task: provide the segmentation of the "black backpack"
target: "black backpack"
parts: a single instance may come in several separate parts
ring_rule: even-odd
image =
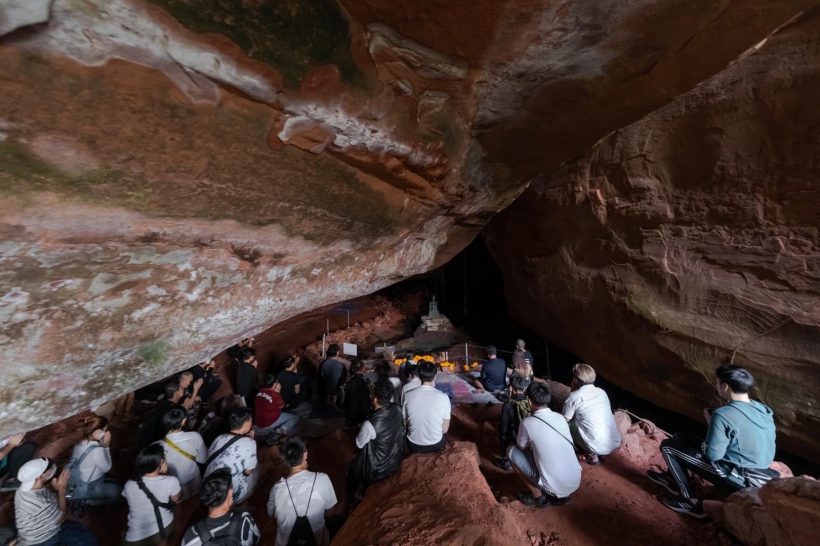
[[[286,479],[285,482],[294,511],[297,515],[295,522],[288,539],[287,546],[317,546],[316,539],[309,520],[307,516],[309,510],[309,506],[315,484],[316,478],[319,474],[315,474],[304,516],[299,516]]]
[[[202,546],[242,546],[241,531],[240,527],[242,522],[242,516],[232,512],[231,520],[227,527],[216,536],[212,536],[206,524],[206,520],[201,520],[194,525],[195,530],[200,539]]]

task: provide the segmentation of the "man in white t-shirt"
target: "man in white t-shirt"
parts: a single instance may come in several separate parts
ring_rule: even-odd
[[[271,490],[267,506],[268,516],[275,517],[277,524],[277,533],[275,546],[286,546],[297,521],[297,517],[307,517],[317,545],[322,546],[329,544],[330,539],[325,520],[327,514],[338,502],[331,482],[327,474],[308,471],[308,453],[303,443],[297,439],[291,439],[281,450],[285,460],[290,467],[289,475],[279,480]]]
[[[258,482],[257,463],[257,447],[254,436],[251,410],[247,408],[236,408],[228,417],[230,429],[229,433],[218,436],[210,446],[205,474],[207,476],[219,468],[227,468],[231,471],[235,502],[239,505],[252,494]]]
[[[409,451],[416,453],[431,453],[443,450],[446,444],[446,433],[449,428],[451,413],[451,405],[449,397],[435,388],[434,383],[437,372],[435,364],[428,362],[423,362],[418,365],[418,373],[421,385],[415,389],[407,392],[403,404],[403,416],[406,426]]]
[[[579,363],[573,367],[572,391],[565,402],[562,413],[569,424],[571,434],[578,449],[583,451],[586,463],[593,465],[601,463],[599,456],[607,455],[619,447],[621,442],[621,436],[613,415],[610,402],[606,392],[594,385],[596,374],[593,368],[587,364]]]
[[[199,433],[194,431],[182,431],[187,421],[186,412],[180,409],[172,409],[163,417],[163,422],[168,433],[160,443],[163,447],[170,474],[178,478],[182,489],[182,500],[188,499],[199,491],[201,483],[201,475],[199,465],[206,463],[208,454],[204,441]]]
[[[572,493],[579,488],[581,477],[581,468],[575,453],[568,425],[562,415],[551,411],[549,407],[551,396],[548,386],[542,383],[532,383],[527,391],[533,413],[522,421],[518,433],[516,444],[509,447],[508,456],[512,465],[524,479],[530,490],[522,494],[518,497],[524,504],[541,507],[551,504],[563,504]]]

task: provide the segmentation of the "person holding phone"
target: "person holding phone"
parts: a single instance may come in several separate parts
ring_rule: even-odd
[[[71,471],[71,478],[68,485],[67,496],[72,503],[81,502],[87,506],[97,506],[119,504],[123,502],[121,483],[106,474],[112,469],[112,461],[110,451],[111,434],[109,430],[109,423],[106,418],[98,416],[92,416],[83,423],[84,439],[74,446],[68,467]]]

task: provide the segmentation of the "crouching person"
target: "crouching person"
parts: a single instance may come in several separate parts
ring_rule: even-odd
[[[451,405],[449,397],[441,391],[437,390],[434,384],[438,369],[434,363],[424,362],[418,365],[418,373],[421,383],[419,387],[405,393],[402,412],[407,431],[407,442],[409,450],[414,453],[436,453],[444,450],[446,446],[446,434],[449,428],[451,415]]]
[[[404,453],[403,424],[401,410],[391,402],[395,390],[389,381],[382,381],[375,386],[372,401],[374,411],[363,423],[356,438],[356,445],[360,450],[348,471],[347,482],[348,501],[351,507],[358,503],[364,490],[371,484],[385,479],[396,472],[400,467]]]
[[[551,396],[548,386],[542,383],[532,383],[528,389],[528,395],[532,409],[532,414],[521,422],[515,445],[510,446],[507,454],[514,469],[522,476],[530,491],[520,494],[519,499],[526,505],[542,507],[552,504],[564,504],[572,493],[579,488],[581,477],[581,468],[575,453],[567,421],[559,414],[551,411],[549,407]]]
[[[512,469],[509,459],[506,455],[509,446],[514,444],[522,421],[531,414],[530,403],[526,391],[531,382],[517,372],[513,372],[510,378],[510,387],[512,392],[509,396],[501,395],[504,400],[501,413],[499,431],[501,450],[501,455],[496,462],[496,466],[505,470]]]
[[[315,544],[319,546],[329,545],[330,536],[326,524],[327,513],[337,504],[337,499],[331,482],[327,474],[308,471],[308,453],[304,444],[299,439],[292,439],[287,442],[282,451],[285,461],[291,467],[288,476],[279,480],[272,488],[267,506],[269,516],[275,517],[277,524],[276,546],[286,546],[290,544]]]
[[[238,408],[229,415],[230,432],[217,437],[210,446],[205,477],[220,468],[229,468],[232,473],[232,487],[237,505],[250,497],[257,485],[259,474],[257,470],[257,446],[254,436],[251,411],[246,408]]]
[[[123,546],[158,546],[172,534],[175,504],[180,500],[181,494],[180,482],[176,477],[168,475],[168,467],[162,445],[152,444],[138,453],[134,465],[134,478],[126,482],[122,493],[129,506],[127,525]]]
[[[97,546],[97,540],[89,530],[79,523],[66,520],[67,503],[65,495],[71,473],[65,468],[56,479],[57,467],[49,458],[35,458],[22,465],[17,475],[20,484],[15,494],[14,501],[15,519],[18,533],[17,544],[21,546]]]
[[[578,363],[573,368],[572,390],[564,404],[562,413],[569,424],[570,431],[576,446],[583,454],[586,464],[595,465],[601,463],[601,457],[609,454],[621,445],[621,436],[616,424],[607,393],[594,385],[596,374],[593,368],[586,364]]]
[[[206,546],[212,544],[229,544],[239,546],[255,546],[260,540],[260,532],[251,514],[247,512],[233,512],[234,503],[231,472],[226,467],[215,471],[203,480],[200,496],[208,511],[208,517],[188,528],[183,538],[182,546]]]
[[[173,409],[164,416],[163,421],[165,428],[168,432],[160,443],[164,449],[169,475],[175,476],[179,480],[181,487],[181,501],[187,500],[198,492],[201,484],[201,476],[200,465],[204,465],[207,460],[207,449],[201,435],[195,431],[183,431],[187,421],[187,415],[183,409]]]
[[[73,503],[77,503],[89,506],[97,506],[119,504],[123,502],[122,493],[122,485],[115,479],[106,475],[112,469],[112,461],[110,451],[111,434],[108,428],[109,422],[105,417],[94,416],[84,423],[84,439],[74,446],[69,466],[71,473],[67,495]]]
[[[716,388],[719,395],[727,400],[727,404],[712,411],[705,410],[704,414],[709,427],[705,442],[679,434],[661,443],[661,452],[668,467],[666,472],[648,471],[648,478],[663,487],[674,496],[662,498],[662,503],[673,510],[700,518],[707,517],[689,479],[689,470],[712,483],[722,486],[732,491],[746,487],[759,486],[773,478],[780,477],[777,472],[769,469],[775,454],[775,427],[772,410],[763,404],[750,399],[749,392],[755,383],[752,375],[742,367],[731,364],[723,364],[716,371]]]

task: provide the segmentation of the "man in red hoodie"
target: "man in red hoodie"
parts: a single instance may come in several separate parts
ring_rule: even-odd
[[[263,385],[256,395],[255,400],[255,412],[256,438],[264,441],[267,437],[276,438],[291,431],[299,420],[299,415],[283,411],[285,403],[281,393],[281,386],[276,380],[275,375],[267,373],[263,379]]]

